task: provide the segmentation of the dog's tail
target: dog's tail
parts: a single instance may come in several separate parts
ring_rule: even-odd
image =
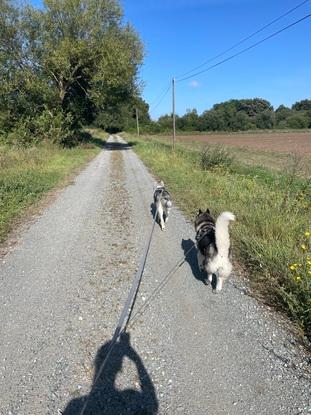
[[[229,212],[222,212],[218,217],[216,221],[215,230],[215,234],[216,244],[218,252],[218,256],[219,255],[223,257],[228,257],[230,245],[229,231],[228,230],[229,225],[229,221],[234,221],[235,217],[233,213]]]
[[[166,200],[166,206],[167,208],[171,208],[172,206],[172,202],[170,200]]]

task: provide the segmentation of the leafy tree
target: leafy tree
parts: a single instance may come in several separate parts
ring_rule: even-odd
[[[307,99],[297,102],[292,106],[292,110],[299,111],[304,111],[311,110],[311,100]]]
[[[309,124],[309,121],[306,115],[305,115],[298,112],[288,117],[286,121],[287,127],[295,129],[299,129],[308,128]]]
[[[67,130],[69,119],[71,124],[69,127],[73,134],[77,134],[81,123],[90,123],[104,111],[106,119],[114,118],[113,123],[121,122],[134,101],[138,99],[140,92],[137,76],[138,70],[143,58],[143,48],[138,36],[130,25],[123,25],[121,6],[117,0],[46,0],[44,9],[39,10],[29,6],[19,9],[13,7],[9,1],[0,0],[0,34],[3,41],[0,47],[0,88],[5,98],[0,105],[0,121],[3,129],[13,128],[17,121],[24,117],[32,121],[26,125],[36,125],[32,119],[48,111],[55,114],[60,113],[59,119],[63,122],[64,131]]]

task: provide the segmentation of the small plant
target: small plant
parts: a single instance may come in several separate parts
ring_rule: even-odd
[[[203,170],[209,170],[215,167],[228,167],[232,164],[233,160],[233,156],[223,147],[218,145],[219,146],[212,146],[208,145],[204,147],[201,153],[201,166]]]
[[[292,294],[291,298],[295,298],[295,306],[296,312],[302,322],[307,333],[311,332],[311,231],[305,231],[302,241],[300,245],[301,254],[298,261],[290,264],[289,265],[290,274],[292,282]]]

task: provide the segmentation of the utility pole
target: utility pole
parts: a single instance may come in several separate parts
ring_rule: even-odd
[[[173,76],[172,81],[172,107],[173,125],[173,151],[175,148],[176,130],[175,121],[175,79]]]
[[[136,106],[136,117],[137,131],[137,135],[139,138],[139,122],[138,113],[138,109]]]

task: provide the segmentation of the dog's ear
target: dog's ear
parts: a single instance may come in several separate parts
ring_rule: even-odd
[[[201,209],[199,209],[198,214],[199,214],[203,213]]]
[[[159,183],[161,187],[164,187],[164,183],[162,179],[160,182],[161,183]]]
[[[210,211],[207,207],[206,212],[206,213],[210,214]]]

